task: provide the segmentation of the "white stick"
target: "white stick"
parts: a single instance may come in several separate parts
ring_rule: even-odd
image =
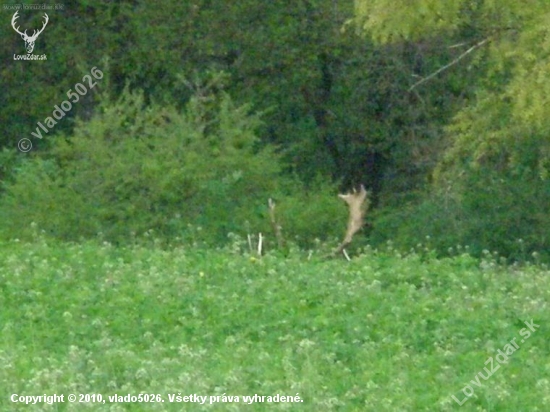
[[[351,260],[345,249],[342,249],[342,251],[345,257],[348,261],[352,261]]]
[[[262,242],[263,238],[261,233],[259,233],[258,250],[258,256],[261,256],[262,254]]]

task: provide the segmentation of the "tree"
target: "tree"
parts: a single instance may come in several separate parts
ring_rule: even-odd
[[[446,130],[446,148],[434,172],[434,196],[453,200],[452,209],[461,216],[461,240],[475,244],[478,249],[494,247],[516,257],[538,250],[547,249],[550,244],[550,238],[543,228],[550,223],[546,210],[550,199],[550,180],[548,174],[550,163],[550,117],[546,114],[550,101],[550,86],[546,80],[550,69],[550,28],[547,23],[550,16],[550,4],[543,0],[530,2],[528,7],[523,3],[510,0],[497,2],[463,0],[459,1],[418,0],[414,1],[358,0],[356,4],[356,24],[375,40],[382,43],[410,40],[419,41],[431,36],[443,36],[448,39],[458,34],[464,36],[464,48],[480,47],[465,60],[461,57],[465,52],[458,52],[453,64],[447,67],[457,70],[469,70],[483,60],[485,69],[479,87],[468,105],[458,112]],[[421,87],[430,88],[430,81],[425,81]]]

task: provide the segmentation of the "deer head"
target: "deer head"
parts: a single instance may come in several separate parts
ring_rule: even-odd
[[[22,38],[25,42],[25,47],[28,54],[32,53],[34,48],[36,39],[42,32],[45,28],[49,20],[48,14],[44,13],[44,20],[42,28],[38,31],[34,30],[32,36],[28,36],[26,32],[21,32],[18,27],[15,26],[16,20],[19,16],[18,15],[18,11],[16,11],[12,19],[12,26],[17,33],[21,35]]]

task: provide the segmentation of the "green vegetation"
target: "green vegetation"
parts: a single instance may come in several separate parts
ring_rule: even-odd
[[[483,250],[497,251],[511,262],[537,259],[549,262],[550,238],[548,234],[550,191],[550,152],[547,77],[549,65],[548,1],[535,0],[526,7],[517,1],[361,0],[340,2],[300,0],[277,3],[248,0],[228,4],[224,1],[164,1],[162,7],[144,0],[100,3],[79,0],[49,13],[50,22],[36,42],[35,52],[49,55],[46,61],[11,61],[2,69],[0,105],[3,132],[0,136],[0,236],[5,239],[29,238],[28,223],[34,221],[51,236],[64,240],[94,239],[98,237],[121,244],[131,243],[153,229],[165,242],[179,236],[223,246],[229,232],[243,235],[268,232],[267,199],[275,198],[286,237],[304,247],[342,235],[345,216],[335,194],[363,184],[372,193],[372,206],[362,244],[382,245],[389,240],[404,252],[429,235],[432,248],[443,257],[451,245],[469,245],[472,255],[480,257]],[[31,135],[57,105],[75,94],[76,86],[95,67],[104,74],[41,139]],[[24,52],[21,37],[7,24],[0,26],[2,55]],[[42,11],[23,9],[17,23],[30,30],[43,24]],[[32,153],[15,153],[20,138],[32,139]],[[14,12],[5,7],[6,22]]]
[[[226,93],[216,97],[211,90],[201,90],[202,98],[195,95],[181,113],[171,106],[151,105],[145,108],[142,94],[125,91],[114,104],[106,103],[100,107],[99,114],[87,122],[79,122],[72,136],[51,137],[49,152],[21,164],[11,184],[6,184],[4,196],[0,200],[0,214],[4,223],[1,228],[6,234],[26,238],[33,235],[27,222],[33,222],[50,235],[66,240],[90,239],[98,236],[109,241],[128,244],[152,230],[165,240],[183,236],[193,242],[197,240],[218,244],[225,242],[229,232],[249,233],[270,231],[267,209],[268,198],[275,197],[281,204],[278,215],[288,238],[297,240],[303,245],[310,244],[315,238],[340,235],[345,225],[345,211],[335,195],[336,188],[327,183],[311,182],[309,192],[297,179],[281,174],[282,161],[272,148],[257,145],[256,129],[261,121],[245,106],[237,107]],[[313,214],[323,218],[310,219]]]
[[[470,394],[462,410],[489,411],[549,410],[550,394],[547,302],[550,278],[550,115],[550,5],[548,1],[419,0],[165,1],[127,0],[108,2],[77,0],[47,11],[50,21],[36,41],[34,53],[48,55],[45,60],[12,59],[11,55],[25,53],[21,36],[7,24],[0,25],[0,55],[9,56],[0,70],[0,358],[0,410],[266,410],[266,404],[242,405],[243,396],[300,395],[301,404],[275,403],[269,409],[319,411],[453,411]],[[69,394],[162,394],[165,404],[54,405],[26,406],[9,402],[10,395]],[[347,250],[348,261],[333,258],[346,229],[346,205],[337,195],[363,186],[370,192],[366,223]],[[168,403],[168,395],[241,396],[240,404],[188,405]],[[489,379],[481,378],[487,360],[516,339],[518,347]],[[28,33],[42,25],[44,10],[20,9],[17,22]],[[347,234],[364,224],[361,206],[357,202]],[[0,12],[7,23],[18,5],[4,5]],[[530,320],[539,326],[526,341],[522,331]],[[73,102],[60,119],[53,110],[69,99]],[[263,256],[252,255],[262,238]],[[94,88],[84,78],[94,72]]]
[[[455,115],[444,129],[446,147],[440,152],[431,176],[433,183],[426,187],[425,193],[405,208],[381,211],[383,216],[377,236],[393,239],[397,244],[411,246],[421,237],[429,235],[441,251],[454,244],[468,244],[477,256],[484,249],[496,250],[514,260],[530,258],[530,254],[547,251],[550,239],[546,229],[550,223],[547,206],[550,202],[550,182],[548,175],[550,164],[550,125],[548,84],[542,79],[548,76],[550,65],[550,49],[548,21],[550,8],[547,1],[532,1],[528,7],[517,1],[484,2],[425,0],[408,1],[356,0],[356,23],[377,42],[425,41],[434,36],[443,36],[448,39],[464,39],[455,46],[460,50],[451,70],[475,70],[479,72],[479,84],[474,95]],[[457,62],[479,47],[484,48],[475,51],[476,56],[465,63]],[[382,221],[392,227],[394,236],[384,229]],[[422,88],[430,87],[428,83],[423,83]],[[390,8],[396,12],[387,13]]]
[[[533,266],[504,267],[490,254],[480,261],[464,253],[445,259],[433,259],[430,251],[402,256],[388,247],[382,252],[368,249],[350,263],[319,260],[315,255],[308,261],[302,252],[294,251],[286,258],[272,254],[259,258],[243,253],[237,240],[224,249],[176,247],[162,249],[154,246],[115,247],[111,245],[53,243],[38,236],[32,244],[14,241],[0,245],[1,337],[0,407],[4,410],[26,410],[7,401],[11,394],[74,393],[127,394],[152,393],[164,395],[165,404],[125,404],[87,405],[94,410],[227,410],[452,411],[459,407],[451,396],[463,401],[462,388],[468,383],[476,394],[462,406],[462,410],[511,411],[544,409],[550,401],[547,375],[549,342],[547,302],[550,288],[548,270]],[[168,403],[167,393],[234,396],[284,394],[302,397],[302,404],[219,404],[213,408],[207,405]],[[480,388],[470,383],[487,361],[514,338],[520,347]],[[531,320],[540,327],[523,343],[520,330]],[[41,405],[41,410],[81,410],[85,406],[67,403],[49,407]]]

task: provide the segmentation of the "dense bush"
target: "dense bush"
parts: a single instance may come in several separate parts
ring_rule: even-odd
[[[88,122],[79,122],[73,135],[52,137],[50,150],[23,163],[16,174],[14,182],[6,184],[0,207],[5,231],[12,236],[24,236],[33,221],[41,229],[54,236],[72,240],[100,235],[109,240],[124,241],[154,230],[158,236],[166,238],[185,237],[212,242],[221,242],[231,231],[243,234],[271,231],[267,210],[267,199],[274,196],[281,206],[278,211],[287,236],[304,241],[342,232],[345,223],[335,224],[339,217],[345,219],[345,212],[331,187],[321,184],[307,192],[289,177],[282,177],[279,157],[271,147],[259,147],[255,131],[260,123],[258,116],[249,114],[249,107],[236,107],[228,96],[222,93],[199,94],[191,100],[182,114],[168,106],[145,105],[142,94],[125,91],[116,103],[104,103],[97,115]]]
[[[484,250],[495,251],[513,261],[540,260],[549,261],[550,237],[547,230],[550,225],[550,216],[547,211],[550,203],[550,181],[540,178],[535,172],[525,170],[521,173],[501,173],[484,168],[469,171],[455,181],[455,185],[446,189],[434,190],[420,201],[389,210],[377,217],[374,231],[372,235],[374,244],[389,240],[405,249],[414,247],[419,243],[427,243],[443,254],[459,245],[468,246],[472,255],[481,256]]]

